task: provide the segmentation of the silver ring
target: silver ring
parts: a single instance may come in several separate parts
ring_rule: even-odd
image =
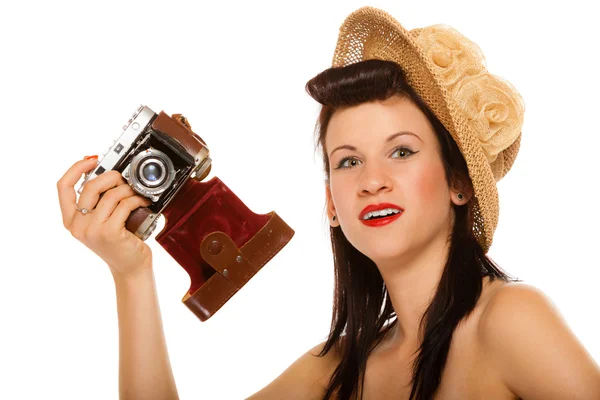
[[[77,211],[81,211],[82,214],[85,215],[92,212],[93,211],[86,208],[79,208],[76,204],[76,209]]]

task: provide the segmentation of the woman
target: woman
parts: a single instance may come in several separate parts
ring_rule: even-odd
[[[336,282],[332,328],[327,341],[306,352],[274,381],[249,399],[515,399],[600,399],[600,369],[569,330],[547,297],[531,286],[512,282],[487,256],[499,215],[496,184],[510,169],[518,152],[524,108],[519,94],[509,84],[488,73],[478,47],[450,27],[434,26],[408,32],[386,12],[366,7],[348,16],[341,29],[332,67],[307,82],[308,93],[322,105],[317,132],[325,166],[327,211],[330,219]],[[85,160],[75,164],[58,183],[65,228],[105,260],[113,273],[117,290],[120,336],[120,385],[122,398],[178,398],[165,346],[152,273],[152,257],[148,246],[124,229],[124,221],[133,209],[150,203],[134,193],[114,170],[87,183],[77,203],[73,187],[83,172],[92,168],[95,161]],[[78,212],[79,206],[94,210],[90,215]]]

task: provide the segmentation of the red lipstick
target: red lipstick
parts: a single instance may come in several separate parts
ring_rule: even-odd
[[[370,205],[364,208],[359,215],[359,218],[363,224],[374,227],[379,226],[385,225],[392,222],[401,216],[404,210],[400,207],[394,204],[388,203],[380,203],[376,204]],[[390,208],[396,209],[401,211],[396,214],[392,214],[383,218],[379,218],[368,220],[363,219],[364,215],[370,212],[385,209]]]

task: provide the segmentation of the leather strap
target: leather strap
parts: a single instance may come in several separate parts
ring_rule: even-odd
[[[220,274],[234,285],[238,289],[245,285],[251,277],[275,255],[287,242],[287,233],[289,228],[275,212],[271,212],[269,220],[265,226],[254,235],[241,249],[237,247],[231,238],[223,232],[212,232],[203,239],[200,249],[202,257]],[[271,242],[278,241],[276,244]]]
[[[203,258],[207,262],[220,274],[226,279],[237,289],[241,288],[247,281],[249,276],[256,272],[252,264],[228,235],[223,232],[218,231],[208,234],[201,243],[200,251]]]
[[[189,292],[181,301],[204,322],[218,310],[270,260],[289,242],[295,232],[272,210],[269,220],[262,229],[239,249],[227,234],[219,231],[213,232],[205,237],[200,246],[200,251],[203,258],[216,271],[200,289],[190,296]]]

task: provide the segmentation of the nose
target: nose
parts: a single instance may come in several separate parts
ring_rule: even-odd
[[[386,192],[392,190],[392,180],[389,173],[384,166],[378,165],[374,162],[371,162],[370,165],[365,164],[362,169],[358,189],[360,195],[375,194],[382,192]]]

